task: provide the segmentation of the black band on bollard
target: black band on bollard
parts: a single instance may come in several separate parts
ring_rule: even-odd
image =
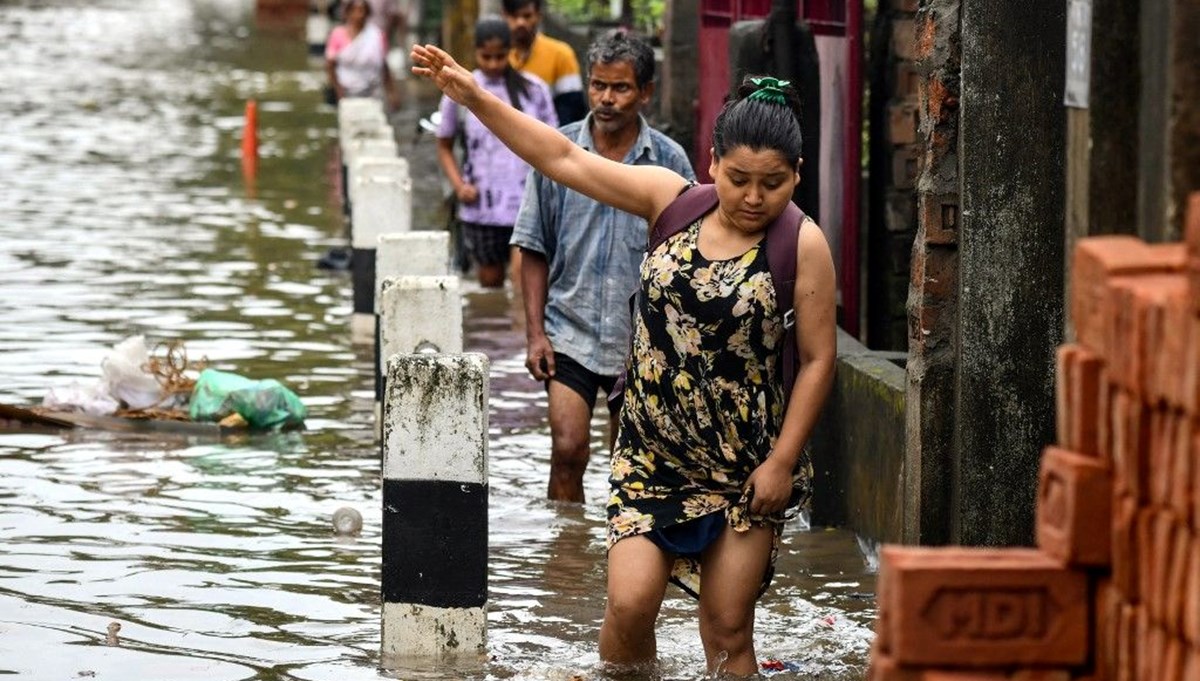
[[[353,309],[354,313],[374,315],[376,256],[376,249],[368,249],[352,248],[352,255]]]
[[[383,533],[382,594],[384,603],[407,603],[444,608],[463,608],[484,607],[487,597],[487,485],[457,481],[403,480],[384,479],[383,484]]]
[[[344,162],[340,166],[340,176],[341,182],[343,215],[347,218],[351,218],[352,208],[349,196],[349,180],[348,167]],[[346,222],[346,238],[352,237],[352,225],[349,219]]]
[[[374,367],[375,377],[374,383],[375,391],[375,401],[382,403],[385,395],[385,389],[386,377],[383,373],[382,344],[382,327],[381,323],[382,319],[381,315],[375,314],[375,321]]]

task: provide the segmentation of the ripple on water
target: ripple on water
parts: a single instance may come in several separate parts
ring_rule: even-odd
[[[298,390],[310,411],[308,432],[214,440],[77,431],[58,434],[0,433],[0,671],[33,678],[305,679],[315,681],[378,678],[381,505],[378,445],[374,437],[374,357],[350,342],[350,277],[313,267],[325,248],[345,242],[340,208],[332,199],[333,110],[320,104],[320,60],[309,60],[294,36],[254,28],[251,0],[17,0],[0,4],[0,108],[7,113],[0,137],[0,215],[0,316],[0,402],[37,403],[52,387],[95,384],[107,349],[131,334],[144,333],[150,343],[181,337],[191,358],[252,377],[279,378]],[[429,669],[400,668],[387,674],[405,679],[602,679],[595,643],[605,587],[605,459],[594,455],[585,475],[586,507],[544,501],[550,447],[544,389],[525,373],[520,297],[465,282],[466,345],[491,357],[489,660]],[[756,619],[760,655],[808,666],[775,679],[853,678],[866,656],[875,580],[848,533],[792,530],[787,537],[776,583]],[[416,224],[444,224],[432,142],[410,139],[417,117],[436,106],[429,94],[412,88],[397,127],[414,169]],[[696,679],[702,667],[693,603],[672,588],[664,604],[660,645],[668,679]],[[256,187],[243,184],[238,159],[245,98],[259,100],[262,150]],[[330,516],[340,506],[353,506],[365,517],[360,538],[333,537]],[[602,408],[591,425],[597,450],[607,435]],[[107,625],[121,622],[121,646],[104,646]]]

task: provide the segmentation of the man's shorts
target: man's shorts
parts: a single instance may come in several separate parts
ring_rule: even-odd
[[[620,395],[616,400],[608,401],[607,397],[614,387],[617,376],[604,376],[591,371],[569,357],[561,353],[555,352],[555,374],[551,380],[556,381],[580,395],[587,403],[589,411],[594,409],[598,391],[603,391],[610,414],[619,413],[622,401]],[[547,389],[550,381],[546,381]]]
[[[510,248],[509,244],[513,231],[511,226],[484,225],[466,222],[461,222],[461,237],[464,249],[471,261],[477,265],[494,265],[507,263],[510,258]]]

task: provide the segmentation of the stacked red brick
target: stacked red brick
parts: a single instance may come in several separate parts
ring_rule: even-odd
[[[1187,244],[1150,245],[1128,236],[1085,238],[1074,252],[1070,305],[1078,341],[1059,348],[1056,373],[1058,442],[1043,453],[1037,504],[1037,549],[993,549],[886,547],[882,553],[878,595],[879,619],[869,678],[873,681],[1027,680],[1200,681],[1200,194],[1195,194],[1188,211]]]

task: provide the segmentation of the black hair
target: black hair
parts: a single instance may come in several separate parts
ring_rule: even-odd
[[[493,40],[499,40],[506,51],[512,47],[512,41],[511,32],[506,22],[498,17],[490,16],[479,19],[475,25],[474,31],[475,35],[474,42],[476,48],[480,48],[486,43]],[[529,81],[506,60],[504,74],[505,85],[512,106],[518,110],[523,110],[520,102],[521,98],[527,96]]]
[[[515,14],[529,4],[534,6],[535,11],[542,12],[542,0],[502,0],[502,4],[503,12],[510,15]]]
[[[653,81],[655,73],[655,62],[653,49],[645,40],[624,29],[616,29],[596,40],[589,47],[587,54],[589,68],[596,64],[611,64],[615,62],[628,62],[633,69],[637,84],[640,89]]]
[[[801,108],[798,94],[793,86],[785,85],[771,92],[779,101],[762,96],[752,98],[751,95],[763,88],[753,83],[750,77],[746,77],[734,96],[726,102],[716,119],[713,134],[713,153],[716,158],[722,157],[731,149],[742,146],[755,150],[774,150],[782,153],[792,167],[797,166],[802,157]]]
[[[347,0],[342,6],[340,10],[340,16],[344,19],[350,8],[355,4],[360,4],[364,6],[365,11],[365,15],[368,19],[371,16],[373,9],[370,3],[366,0]]]

